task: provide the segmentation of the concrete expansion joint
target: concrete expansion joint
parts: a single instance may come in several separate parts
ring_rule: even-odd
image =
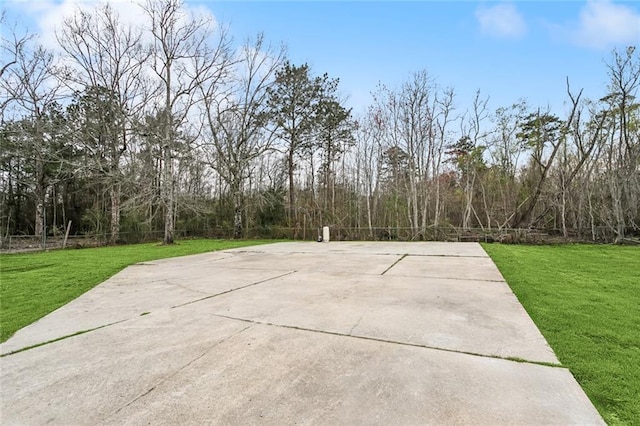
[[[255,286],[261,284],[296,273],[298,270],[294,270],[279,275],[245,285],[214,294],[194,300],[180,304],[172,306],[171,309],[182,307],[199,302],[227,294],[240,290]]]
[[[384,271],[379,275],[384,275],[395,266],[405,258],[410,255],[406,253],[405,253]]]
[[[29,350],[43,346],[63,340],[91,332],[114,325],[127,321],[133,318],[128,318],[121,320],[117,321],[96,327],[89,329],[80,331],[67,335],[43,342],[32,345],[9,352],[8,353],[0,354],[0,358],[3,357],[12,355]]]
[[[323,334],[328,335],[369,341],[394,345],[398,345],[438,351],[472,356],[506,361],[519,363],[530,364],[554,368],[568,369],[569,368],[557,363],[529,360],[517,357],[504,357],[496,355],[478,353],[474,352],[451,349],[428,345],[405,342],[366,336],[362,336],[324,330],[313,329],[309,328],[261,321],[213,313],[212,315],[218,317],[247,323],[300,331]]]

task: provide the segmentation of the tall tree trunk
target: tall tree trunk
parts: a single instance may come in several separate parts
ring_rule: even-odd
[[[171,62],[169,59],[165,66],[165,105],[164,140],[164,182],[163,187],[164,191],[165,217],[165,226],[163,243],[167,245],[174,243],[174,196],[173,173],[172,148],[173,146],[173,132],[171,85]]]
[[[289,190],[289,203],[288,220],[290,228],[294,223],[296,219],[295,210],[295,197],[294,174],[294,169],[295,165],[294,160],[294,151],[292,147],[289,151],[287,161],[288,170]]]
[[[419,231],[419,222],[418,218],[419,210],[417,188],[417,175],[415,170],[415,166],[412,165],[409,167],[411,175],[409,178],[410,180],[410,203],[409,201],[410,208],[411,236],[412,240]]]
[[[111,206],[111,226],[110,243],[115,244],[119,241],[120,221],[120,184],[113,184],[110,190]]]
[[[474,175],[472,180],[470,168],[468,165],[466,172],[466,181],[464,193],[465,197],[465,207],[463,217],[463,222],[462,226],[465,231],[469,229],[470,227],[472,208],[474,183],[475,177]]]
[[[241,239],[243,236],[243,223],[242,218],[243,206],[243,202],[242,185],[236,183],[232,186],[234,209],[234,235],[233,233],[234,239]]]
[[[44,206],[45,190],[44,185],[40,178],[38,178],[38,182],[35,189],[35,219],[34,232],[36,237],[42,237],[44,230]]]
[[[168,245],[173,244],[174,240],[174,196],[172,163],[170,146],[166,146],[164,156],[164,172],[163,195],[165,210],[165,222],[163,243]]]
[[[38,237],[43,237],[45,224],[45,201],[46,189],[44,171],[44,162],[40,152],[43,148],[42,145],[36,148],[35,177],[35,189],[34,193],[35,197],[35,211],[34,234]],[[43,139],[42,132],[36,129],[36,143],[43,144]]]

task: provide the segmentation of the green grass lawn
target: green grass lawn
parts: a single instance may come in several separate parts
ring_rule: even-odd
[[[552,347],[562,364],[569,368],[608,424],[640,424],[640,248],[632,247],[578,245],[544,246],[524,246],[485,244],[484,248],[494,261],[518,298]]]
[[[19,329],[33,322],[69,302],[129,265],[139,262],[206,252],[273,242],[272,240],[247,241],[211,240],[185,240],[169,246],[160,245],[156,243],[71,250],[61,250],[23,254],[0,255],[0,342],[4,342]]]

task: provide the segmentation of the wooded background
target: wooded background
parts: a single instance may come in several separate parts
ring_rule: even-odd
[[[425,71],[416,71],[398,87],[379,86],[373,93],[373,101],[366,111],[355,116],[339,95],[339,79],[287,60],[285,47],[270,45],[263,34],[237,44],[223,27],[189,14],[178,0],[149,0],[141,10],[141,26],[126,25],[108,5],[99,5],[91,12],[77,10],[55,34],[59,47],[51,52],[38,43],[37,35],[3,32],[0,68],[0,244],[15,235],[34,235],[37,239],[62,235],[70,221],[72,235],[87,235],[109,244],[161,238],[170,244],[175,236],[316,238],[318,227],[331,226],[337,239],[450,239],[452,235],[490,238],[532,230],[556,237],[618,242],[640,237],[640,104],[636,98],[640,81],[640,56],[634,47],[612,52],[600,68],[609,93],[602,99],[591,99],[567,79],[565,115],[522,101],[489,111],[488,97],[479,91],[471,105],[458,105],[454,88],[443,88]]]

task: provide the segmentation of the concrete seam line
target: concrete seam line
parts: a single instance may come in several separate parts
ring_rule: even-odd
[[[16,354],[25,351],[46,345],[60,341],[69,338],[77,336],[84,334],[104,328],[127,321],[132,318],[125,319],[114,322],[93,328],[76,332],[68,335],[63,336],[50,340],[29,346],[9,352],[4,354],[0,354],[0,357],[3,357]]]
[[[211,315],[223,318],[240,321],[248,323],[302,331],[324,334],[342,337],[352,338],[383,343],[420,348],[467,355],[493,359],[505,360],[506,361],[531,364],[556,368],[568,369],[565,365],[549,362],[528,360],[517,357],[504,357],[496,355],[491,355],[459,350],[450,349],[421,344],[397,341],[365,336],[353,335],[337,332],[313,329],[303,327],[279,324],[229,316],[221,314],[213,314]]]
[[[191,301],[176,305],[171,307],[171,309],[182,307],[188,305],[216,297],[236,291],[240,290],[260,284],[273,280],[296,273],[297,271],[294,270],[274,277],[272,277],[252,283],[239,287],[231,289]]]
[[[152,392],[159,386],[166,382],[191,365],[206,355],[219,345],[240,334],[253,326],[254,325],[249,325],[216,342],[202,353],[171,373],[161,379],[147,390],[134,398],[110,414],[102,420],[106,420],[115,415],[121,411]]]
[[[384,271],[379,275],[383,275],[395,266],[406,257],[410,255],[408,254],[404,254],[398,259]]]
[[[482,259],[491,258],[487,255],[467,255],[445,254],[435,254],[413,253],[384,252],[366,253],[332,252],[323,252],[321,253],[329,255],[352,256],[372,255],[375,256],[399,256],[406,255],[424,257],[442,257],[465,258],[478,258]],[[269,254],[273,255],[296,254],[311,255],[315,256],[319,252],[307,251],[274,252],[256,251],[245,251],[236,253],[244,254]]]

